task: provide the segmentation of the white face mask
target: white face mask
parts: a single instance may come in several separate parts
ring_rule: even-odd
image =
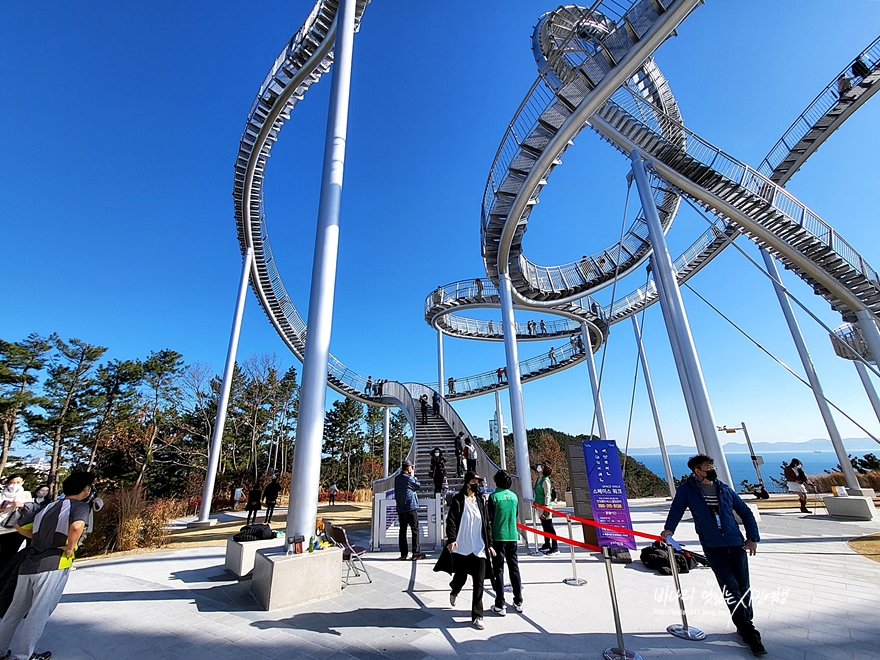
[[[7,484],[6,489],[12,493],[17,493],[22,490],[22,484],[21,484],[15,483],[17,484]]]

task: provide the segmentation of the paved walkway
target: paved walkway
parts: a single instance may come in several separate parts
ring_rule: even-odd
[[[572,572],[566,546],[561,554],[551,557],[520,557],[525,586],[525,612],[500,618],[490,612],[491,596],[486,594],[486,630],[478,631],[469,626],[469,590],[463,592],[455,609],[448,604],[448,575],[432,572],[433,561],[399,562],[396,552],[373,553],[366,558],[373,584],[353,584],[334,600],[271,612],[261,611],[251,596],[248,581],[236,581],[223,571],[224,548],[203,548],[80,562],[37,650],[51,649],[59,660],[128,658],[185,659],[313,658],[317,660],[423,660],[465,657],[530,660],[571,657],[601,659],[603,650],[616,644],[604,564],[591,554],[578,552],[578,572],[589,584],[577,588],[561,583]],[[873,658],[880,656],[880,565],[850,551],[846,539],[880,530],[880,523],[841,522],[826,517],[781,510],[761,514],[763,542],[751,563],[757,627],[762,631],[771,658],[810,660]],[[710,569],[702,568],[681,576],[692,624],[707,632],[706,642],[687,642],[666,634],[666,626],[679,621],[671,578],[649,572],[637,563],[613,566],[627,647],[647,658],[752,658],[733,630]],[[635,528],[658,534],[665,516],[665,506],[635,504],[632,511]],[[684,521],[677,539],[697,547],[692,524]]]

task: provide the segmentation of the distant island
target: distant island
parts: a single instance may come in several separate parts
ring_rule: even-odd
[[[753,446],[757,454],[772,452],[798,452],[818,450],[823,451],[834,451],[829,439],[818,438],[803,442],[755,442]],[[880,453],[880,445],[869,438],[852,438],[842,441],[848,452],[858,452],[875,451]],[[748,447],[744,442],[728,442],[723,444],[724,452],[729,453],[740,453],[749,454]],[[667,451],[671,454],[692,454],[696,452],[695,446],[667,445]],[[629,452],[632,455],[652,455],[661,453],[658,446],[647,448],[631,448]]]

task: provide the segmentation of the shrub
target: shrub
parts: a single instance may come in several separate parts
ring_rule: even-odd
[[[820,475],[813,475],[809,477],[809,481],[815,486],[818,492],[828,493],[832,492],[832,486],[846,486],[846,480],[843,472],[832,472]],[[876,490],[880,490],[880,470],[873,470],[866,473],[857,473],[856,475],[861,486],[867,488],[872,488]]]

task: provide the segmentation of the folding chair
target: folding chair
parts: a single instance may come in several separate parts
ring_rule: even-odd
[[[349,541],[345,529],[338,526],[331,526],[332,539],[335,545],[343,550],[343,561],[346,565],[347,572],[342,581],[343,588],[350,584],[350,579],[353,573],[355,577],[360,577],[362,571],[367,578],[369,583],[373,583],[372,582],[361,556],[367,552],[366,548],[359,546],[353,546]]]

